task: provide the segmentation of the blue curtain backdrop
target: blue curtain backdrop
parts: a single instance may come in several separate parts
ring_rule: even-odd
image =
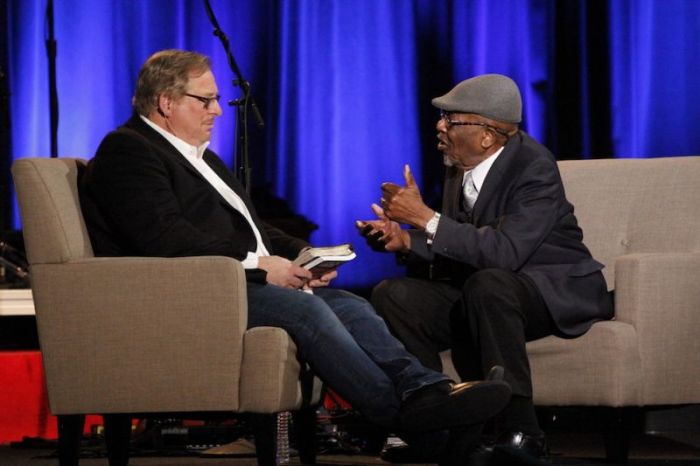
[[[683,0],[616,0],[608,2],[563,2],[544,0],[211,0],[212,6],[266,120],[264,130],[251,129],[251,153],[254,185],[266,186],[319,226],[312,239],[317,245],[353,242],[360,258],[342,269],[340,285],[366,287],[388,276],[402,274],[391,256],[369,252],[354,230],[354,219],[372,217],[368,206],[378,199],[381,181],[401,181],[402,165],[410,163],[428,202],[438,202],[442,168],[435,147],[435,112],[429,100],[449,90],[456,82],[476,74],[491,72],[508,74],[518,82],[524,96],[524,128],[564,158],[668,156],[700,153],[700,133],[693,126],[700,118],[700,10],[700,3]],[[60,111],[59,156],[91,157],[103,136],[128,118],[137,69],[152,52],[165,48],[193,49],[211,56],[223,100],[238,98],[220,41],[214,37],[201,0],[66,0],[55,2],[55,33],[58,44],[57,76]],[[48,79],[45,46],[45,0],[10,0],[7,4],[6,48],[10,103],[12,158],[49,155]],[[218,122],[211,146],[230,166],[234,167],[234,109],[227,108]]]
[[[611,42],[613,59],[611,71],[612,91],[610,109],[614,116],[612,134],[616,157],[647,157],[693,153],[700,154],[700,131],[696,128],[700,118],[700,11],[700,2],[677,0],[669,1],[633,0],[610,1]]]

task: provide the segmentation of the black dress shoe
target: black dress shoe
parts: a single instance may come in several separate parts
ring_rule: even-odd
[[[535,457],[542,458],[546,458],[549,454],[545,436],[544,434],[536,435],[531,435],[520,432],[510,432],[500,435],[496,441],[495,446],[505,448],[516,449]]]
[[[500,381],[504,380],[504,376],[505,372],[503,367],[501,366],[496,365],[491,368],[486,377],[485,380],[494,381]]]
[[[504,408],[510,399],[511,391],[509,385],[501,380],[487,380],[454,384],[450,382],[443,382],[431,385],[419,390],[403,402],[398,417],[400,428],[407,431],[421,432],[482,423],[498,413]]]

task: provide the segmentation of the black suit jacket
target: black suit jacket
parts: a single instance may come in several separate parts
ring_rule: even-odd
[[[248,252],[256,250],[256,240],[249,224],[164,137],[150,127],[137,115],[133,115],[127,123],[105,137],[81,178],[80,189],[81,204],[95,253],[102,256],[142,256],[171,257],[213,255],[229,256],[242,261]],[[273,254],[294,258],[307,243],[266,224],[258,218],[249,196],[224,163],[211,150],[205,150],[204,160],[245,202],[268,250]],[[265,274],[261,269],[246,271],[249,280],[265,281]]]
[[[573,206],[567,201],[556,161],[550,152],[522,131],[511,138],[489,171],[469,219],[460,213],[463,170],[448,168],[444,186],[443,213],[432,247],[428,247],[424,232],[411,231],[413,256],[433,261],[437,278],[444,277],[460,286],[475,269],[499,268],[525,274],[533,280],[540,291],[558,329],[564,336],[575,336],[584,333],[594,321],[612,318],[613,312],[611,298],[601,271],[603,265],[593,259],[583,242],[583,235],[575,217]]]

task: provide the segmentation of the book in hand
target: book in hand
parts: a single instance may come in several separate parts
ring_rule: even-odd
[[[325,274],[335,269],[344,263],[354,259],[356,255],[350,243],[327,247],[313,247],[305,250],[292,262],[296,265],[306,268],[312,272],[314,278],[318,278]]]

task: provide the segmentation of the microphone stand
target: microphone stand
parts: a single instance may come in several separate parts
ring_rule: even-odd
[[[229,106],[236,106],[236,121],[235,125],[236,145],[236,158],[238,163],[237,174],[239,179],[243,184],[248,194],[250,194],[251,184],[251,170],[248,152],[248,107],[252,110],[253,116],[258,127],[264,127],[264,122],[256,103],[251,94],[251,90],[250,83],[244,79],[230,49],[228,38],[220,28],[210,4],[208,0],[204,0],[204,2],[208,17],[214,29],[213,34],[219,38],[223,46],[227,56],[229,65],[236,77],[233,81],[233,85],[240,87],[242,94],[240,98],[228,102]]]
[[[19,278],[21,279],[25,279],[29,277],[29,273],[24,269],[18,265],[0,256],[0,267],[4,267],[7,271],[8,270]]]
[[[30,276],[26,266],[18,264],[17,262],[24,262],[24,257],[19,258],[20,252],[8,244],[0,240],[0,267],[3,267],[19,278],[26,279]],[[13,255],[19,257],[13,261]],[[5,257],[6,253],[9,257]]]
[[[58,156],[58,120],[59,116],[56,71],[56,66],[57,46],[54,33],[54,19],[53,0],[48,0],[46,8],[46,16],[48,35],[45,42],[48,60],[49,80],[49,95],[50,117],[50,143],[51,157],[54,158]]]

